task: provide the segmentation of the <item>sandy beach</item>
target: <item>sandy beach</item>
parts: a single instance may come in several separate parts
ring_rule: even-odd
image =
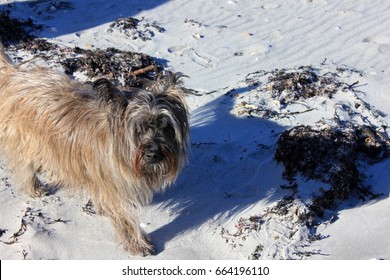
[[[139,216],[142,228],[151,236],[157,254],[145,258],[155,260],[193,260],[304,259],[349,260],[390,259],[390,161],[387,155],[390,117],[389,73],[390,67],[390,1],[367,1],[305,0],[283,1],[218,0],[208,1],[123,0],[53,1],[16,1],[0,0],[0,11],[9,10],[12,17],[27,20],[43,25],[37,36],[64,48],[78,47],[87,50],[114,48],[121,50],[146,54],[166,70],[184,73],[184,85],[193,91],[186,98],[190,110],[191,140],[190,160],[174,185],[162,193],[156,194],[151,204],[140,210]],[[108,218],[97,214],[89,203],[88,194],[70,194],[63,190],[38,198],[31,198],[19,191],[12,181],[12,173],[2,159],[0,166],[0,259],[94,259],[144,259],[124,251]],[[294,158],[295,174],[286,176],[286,161],[276,159],[275,154],[285,143],[277,140],[288,130],[309,125],[313,134],[330,128],[341,132],[340,140],[331,137],[325,141],[343,142],[344,136],[353,135],[355,146],[364,145],[372,139],[381,151],[371,158],[359,150],[352,149],[353,155],[331,157],[323,153],[314,157],[318,163],[301,164]],[[349,169],[342,169],[343,159],[352,157],[359,174],[358,187],[344,200],[336,195],[341,185],[331,180],[333,175],[348,178]],[[65,70],[55,58],[49,61],[30,60],[33,55],[27,51],[10,49],[9,54],[18,63],[27,62],[24,67],[40,62],[59,71]],[[112,25],[118,18],[131,18],[139,20],[136,30],[121,30]],[[89,80],[84,72],[74,72],[72,78],[82,81]],[[334,193],[328,208],[324,206],[324,193]],[[369,128],[368,137],[362,128]],[[299,147],[285,148],[290,151]]]

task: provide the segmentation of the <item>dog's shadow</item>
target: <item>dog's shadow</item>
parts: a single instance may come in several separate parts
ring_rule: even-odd
[[[173,218],[171,222],[150,233],[156,248],[157,254],[164,250],[166,243],[181,233],[207,225],[203,229],[209,233],[222,222],[235,217],[241,211],[258,203],[273,201],[281,197],[280,185],[286,183],[282,178],[283,166],[277,164],[274,159],[274,149],[279,134],[284,128],[269,120],[257,118],[237,117],[230,112],[234,105],[235,98],[250,88],[237,89],[231,94],[222,96],[191,113],[191,148],[189,165],[185,168],[174,186],[155,196],[154,203],[171,214]]]
[[[163,225],[150,233],[156,248],[156,254],[162,252],[168,242],[186,232],[195,230],[199,233],[212,235],[218,226],[222,226],[227,221],[235,223],[245,214],[245,210],[256,211],[260,214],[264,213],[264,206],[277,201],[287,195],[291,195],[292,190],[282,187],[291,183],[283,179],[284,166],[277,163],[274,157],[276,145],[279,136],[286,128],[271,120],[254,117],[238,117],[231,112],[236,104],[235,100],[252,89],[248,87],[237,89],[193,111],[191,118],[191,149],[189,165],[185,168],[174,186],[155,196],[152,207],[159,207],[172,215],[170,222]],[[373,166],[365,166],[365,173],[372,174],[363,184],[374,185],[373,192],[379,194],[389,194],[390,188],[386,179],[390,179],[388,169],[390,158]],[[360,202],[351,199],[337,205],[331,215],[336,217],[338,210],[361,206],[362,204],[373,203],[388,197],[388,195],[382,195],[377,198]],[[301,191],[312,193],[311,189]]]

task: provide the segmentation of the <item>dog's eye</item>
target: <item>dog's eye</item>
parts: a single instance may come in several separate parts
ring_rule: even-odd
[[[164,135],[168,136],[166,137],[170,139],[174,139],[175,137],[175,131],[173,127],[172,125],[171,127],[171,125],[167,123],[166,127],[163,129],[164,133]]]

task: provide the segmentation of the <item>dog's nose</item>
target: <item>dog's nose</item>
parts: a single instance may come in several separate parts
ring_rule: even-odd
[[[144,155],[147,162],[152,163],[156,163],[160,162],[162,158],[161,155],[160,151],[159,151],[158,147],[150,147],[145,153],[145,155]]]

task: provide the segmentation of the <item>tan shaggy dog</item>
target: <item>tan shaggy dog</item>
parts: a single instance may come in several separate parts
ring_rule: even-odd
[[[146,82],[144,88],[129,88],[125,90],[119,90],[106,79],[99,79],[92,85],[82,85],[73,81],[65,75],[46,68],[39,67],[24,69],[14,65],[0,43],[0,148],[12,170],[15,183],[31,196],[39,196],[44,194],[43,184],[39,179],[42,174],[49,180],[50,185],[75,190],[87,189],[94,203],[102,213],[110,218],[125,249],[134,254],[148,255],[154,252],[153,246],[140,227],[136,217],[136,209],[150,202],[153,192],[160,190],[174,182],[187,159],[187,149],[189,141],[188,111],[184,99],[185,89],[177,76],[169,72],[159,80]]]

